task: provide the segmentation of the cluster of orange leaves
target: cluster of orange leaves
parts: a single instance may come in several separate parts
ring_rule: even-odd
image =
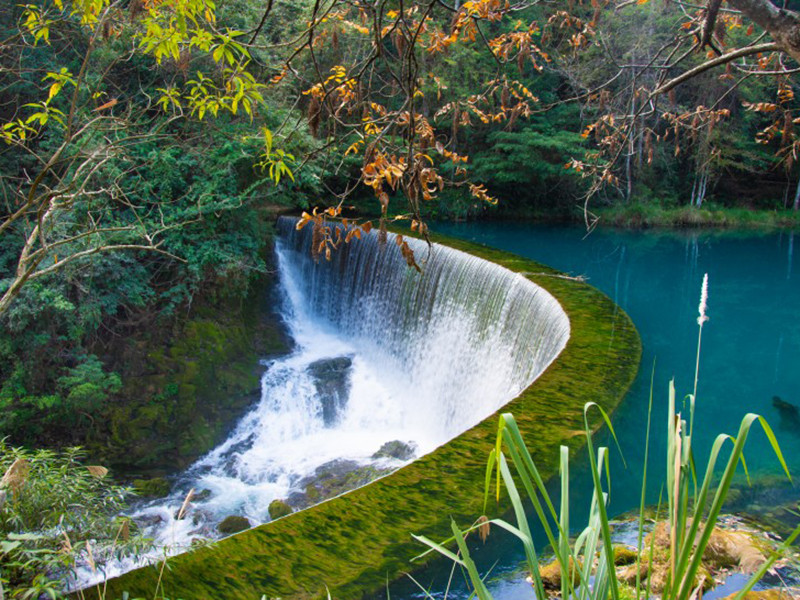
[[[341,226],[337,225],[331,226],[328,218],[339,218],[342,210],[340,206],[326,208],[323,212],[316,208],[310,213],[304,211],[296,224],[296,229],[300,230],[310,224],[312,225],[312,235],[311,250],[314,260],[318,260],[321,255],[325,256],[326,260],[332,260],[332,251],[340,247],[342,243],[349,244],[354,238],[361,239],[363,233],[369,233],[372,228],[372,222],[367,222],[362,224],[352,223],[346,218],[340,219]]]
[[[525,63],[530,59],[536,71],[541,71],[543,67],[536,60],[537,56],[546,62],[550,62],[550,58],[534,41],[534,36],[541,33],[537,23],[533,22],[526,30],[511,32],[497,36],[489,41],[489,45],[495,57],[506,62],[516,59],[519,70],[523,72]]]
[[[757,143],[767,145],[777,140],[781,141],[778,156],[783,156],[784,167],[789,171],[800,154],[800,141],[794,133],[794,126],[800,124],[800,117],[793,117],[793,111],[791,105],[795,97],[791,84],[785,77],[778,82],[777,103],[760,102],[756,103],[742,103],[747,110],[773,115],[770,124],[756,134]]]
[[[368,235],[372,231],[373,226],[371,221],[360,223],[341,217],[342,206],[334,206],[321,211],[315,207],[311,214],[304,211],[296,224],[296,229],[300,230],[308,225],[312,225],[311,253],[316,262],[323,254],[328,262],[332,259],[333,251],[337,250],[343,244],[348,244],[354,239],[360,240],[364,234]],[[414,268],[419,272],[421,270],[415,259],[414,252],[402,235],[396,234],[394,240],[408,266]],[[427,235],[427,226],[419,221],[413,220],[411,226],[412,231],[417,231],[423,235]],[[386,243],[387,235],[385,219],[381,219],[378,237],[380,243]]]

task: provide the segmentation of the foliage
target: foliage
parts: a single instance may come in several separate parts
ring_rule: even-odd
[[[4,440],[0,444],[0,468],[5,474],[0,485],[0,583],[11,598],[64,597],[70,572],[83,560],[98,568],[107,557],[123,555],[142,550],[145,542],[136,535],[135,528],[130,519],[118,516],[131,493],[130,489],[113,484],[104,467],[83,465],[83,452],[78,448],[67,448],[60,452],[44,450],[30,451],[11,447]]]

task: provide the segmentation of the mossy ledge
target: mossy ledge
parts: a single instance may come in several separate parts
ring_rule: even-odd
[[[439,540],[449,536],[451,516],[462,525],[470,524],[482,511],[485,464],[496,434],[497,419],[495,414],[424,457],[382,479],[321,504],[173,558],[163,572],[162,583],[165,596],[190,600],[218,598],[250,600],[261,597],[301,598],[326,597],[326,585],[334,599],[362,598],[413,567],[409,560],[425,549],[409,535],[417,532]],[[564,277],[553,269],[515,255],[460,240],[436,236],[435,241],[481,257],[522,274],[549,291],[559,301],[571,320],[571,337],[562,353],[533,384],[501,409],[513,413],[543,475],[552,476],[557,470],[557,445],[564,443],[575,449],[582,444],[583,405],[592,400],[607,410],[615,408],[625,395],[638,370],[641,353],[640,338],[628,316],[605,295],[585,283]],[[135,598],[155,592],[161,568],[153,566],[142,568],[108,582],[107,597],[120,597],[125,590]]]

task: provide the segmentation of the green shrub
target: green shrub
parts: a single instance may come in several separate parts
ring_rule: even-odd
[[[114,485],[105,467],[82,464],[83,454],[80,448],[68,448],[60,453],[47,450],[29,451],[8,446],[3,439],[0,443],[0,470],[5,473],[0,483],[0,579],[4,593],[13,598],[34,599],[44,595],[54,599],[65,596],[68,577],[80,560],[99,567],[106,558],[142,551],[145,545],[129,518],[117,516],[124,509],[131,489]]]

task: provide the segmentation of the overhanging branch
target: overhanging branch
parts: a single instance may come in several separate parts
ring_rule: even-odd
[[[678,85],[706,71],[729,62],[738,58],[754,54],[781,50],[779,45],[773,42],[746,47],[718,56],[699,65],[666,82],[653,91],[653,96],[665,93],[676,87]]]

